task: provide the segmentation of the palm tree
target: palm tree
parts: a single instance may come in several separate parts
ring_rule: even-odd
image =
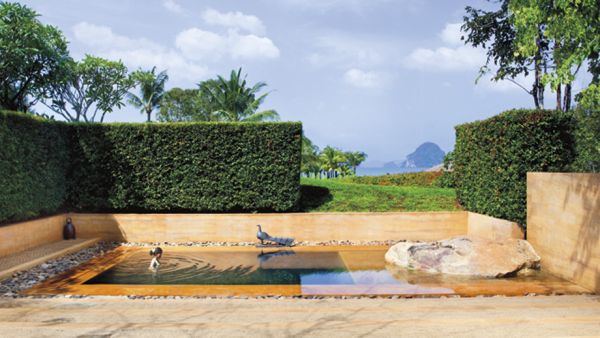
[[[211,106],[215,107],[214,115],[221,121],[238,122],[250,122],[273,121],[279,120],[279,114],[274,110],[258,111],[259,106],[262,104],[269,93],[265,93],[257,97],[259,91],[268,85],[263,82],[259,82],[251,87],[247,87],[246,76],[241,76],[242,69],[241,68],[236,71],[232,69],[229,80],[220,76],[215,80],[206,81],[200,84],[200,88],[202,95],[208,97],[211,102]]]
[[[130,92],[128,94],[128,102],[135,107],[139,109],[141,113],[147,114],[147,122],[151,122],[151,113],[159,107],[165,93],[165,83],[169,80],[166,70],[156,74],[156,67],[153,67],[151,71],[138,70],[132,74],[132,79],[135,81],[136,85],[140,87],[140,97]]]
[[[344,158],[344,153],[330,146],[326,146],[323,150],[319,156],[322,164],[322,169],[327,172],[327,178],[330,178],[334,176],[342,163],[346,161],[345,156]]]
[[[301,172],[305,174],[310,178],[310,174],[315,174],[315,176],[318,174],[321,168],[321,165],[318,153],[320,152],[318,146],[314,145],[310,139],[303,135],[302,140],[302,157]]]
[[[345,155],[346,160],[347,164],[352,170],[353,174],[356,175],[356,172],[357,168],[360,164],[366,160],[367,156],[367,154],[363,152],[346,152]]]

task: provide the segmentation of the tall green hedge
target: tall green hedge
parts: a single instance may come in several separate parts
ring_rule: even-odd
[[[5,112],[0,112],[0,223],[6,221],[18,221],[53,212],[62,207],[66,200],[67,192],[67,169],[69,162],[67,131],[66,125],[62,123],[42,120],[28,115]]]
[[[73,165],[70,198],[71,205],[80,210],[181,211],[218,212],[249,211],[289,211],[297,207],[300,197],[299,180],[301,144],[301,123],[163,123],[157,124],[119,124],[99,125],[81,124],[73,125]]]
[[[454,152],[453,173],[459,200],[468,210],[514,221],[526,226],[526,172],[547,171],[561,171],[568,167],[575,159],[574,120],[571,114],[541,110],[511,110],[486,120],[456,126],[456,144]]]
[[[70,124],[39,119],[24,114],[0,113],[0,222],[21,220],[53,212],[63,207],[83,211],[196,212],[290,211],[298,207],[300,196],[300,164],[302,127],[300,123],[186,123],[136,124]]]

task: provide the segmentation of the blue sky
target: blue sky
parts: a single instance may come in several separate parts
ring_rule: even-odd
[[[39,11],[43,22],[58,26],[69,40],[72,55],[78,59],[87,53],[113,59],[121,59],[132,71],[139,67],[167,69],[170,76],[169,87],[194,88],[198,82],[218,75],[227,75],[231,69],[242,67],[251,82],[266,81],[271,92],[263,108],[275,108],[285,121],[302,121],[307,135],[319,146],[332,145],[347,150],[365,150],[371,163],[400,160],[425,141],[436,142],[446,151],[453,149],[455,125],[491,116],[509,108],[532,107],[532,101],[526,93],[511,83],[492,83],[485,79],[475,84],[478,70],[485,60],[484,52],[462,45],[458,28],[466,6],[484,7],[489,5],[486,1],[434,0],[234,0],[222,1],[174,0],[109,0],[95,1],[73,0],[30,0],[21,2]],[[144,121],[144,116],[130,107],[109,115],[108,121]]]

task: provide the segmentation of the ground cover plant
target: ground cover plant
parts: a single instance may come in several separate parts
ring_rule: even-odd
[[[386,186],[407,186],[430,187],[440,187],[440,179],[443,174],[442,172],[419,172],[415,173],[409,173],[391,174],[379,176],[356,176],[344,178],[343,180],[352,183],[366,184]]]
[[[316,179],[302,178],[302,191],[301,210],[312,212],[359,212],[424,211],[450,211],[461,210],[456,200],[456,194],[453,189],[432,187],[400,186],[384,186],[352,183],[344,180],[334,179]]]

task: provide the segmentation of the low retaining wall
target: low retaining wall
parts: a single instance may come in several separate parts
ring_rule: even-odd
[[[30,221],[17,223],[0,227],[0,257],[6,256],[45,244],[58,241],[62,239],[62,229],[65,222],[66,214],[60,214],[54,216],[42,218]]]
[[[483,238],[496,241],[498,240],[513,239],[524,239],[525,235],[522,227],[517,223],[484,215],[472,212],[468,212],[468,229],[467,234],[470,236]]]
[[[456,212],[369,213],[298,213],[276,214],[77,214],[63,214],[31,221],[0,227],[0,257],[26,250],[30,248],[60,240],[62,236],[62,227],[67,216],[72,217],[79,238],[100,238],[104,240],[138,242],[198,242],[205,241],[244,242],[255,241],[256,225],[261,224],[265,230],[274,235],[294,237],[298,241],[350,240],[355,241],[412,240],[430,241],[444,239],[465,234],[492,239],[522,238],[522,234],[515,223],[464,211]]]
[[[600,294],[600,174],[529,173],[527,177],[528,183],[527,199],[528,217],[528,239],[542,259],[543,268],[554,274],[574,282],[595,292]]]
[[[362,241],[398,239],[421,240],[435,240],[467,233],[467,212],[435,212],[433,213],[303,213],[281,214],[71,214],[80,236],[97,237],[112,240],[138,242],[176,242],[209,241],[242,242],[256,240],[256,224],[261,224],[264,230],[276,236],[289,236],[301,241],[347,240]]]

